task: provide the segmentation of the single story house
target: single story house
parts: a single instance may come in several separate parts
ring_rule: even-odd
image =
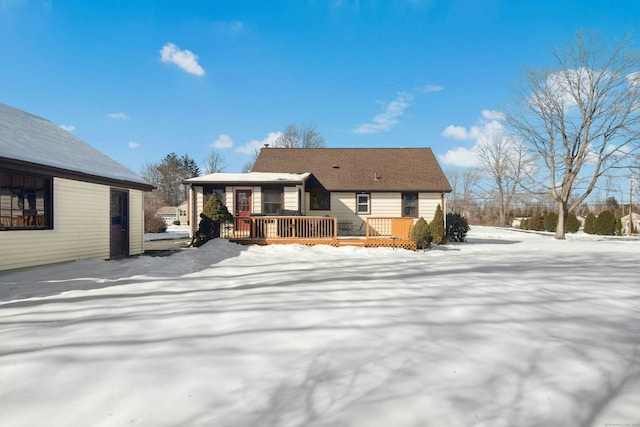
[[[637,234],[640,230],[640,214],[633,212],[631,213],[633,227],[631,229],[629,219],[629,213],[621,218],[622,230],[622,234],[624,235]]]
[[[160,217],[164,221],[166,225],[172,225],[176,220],[177,222],[178,214],[177,207],[173,206],[163,206],[156,212],[156,216]]]
[[[108,259],[143,253],[144,232],[143,193],[154,188],[130,170],[51,122],[0,103],[0,270],[5,270],[87,258]]]
[[[262,148],[251,173],[241,174],[216,173],[184,181],[190,186],[190,205],[192,232],[197,228],[198,218],[207,200],[215,192],[235,217],[258,215],[277,215],[284,211],[305,216],[336,217],[339,223],[346,225],[345,234],[364,235],[364,223],[368,217],[417,218],[422,217],[431,222],[438,205],[446,212],[446,194],[451,192],[451,187],[430,148],[324,148],[312,149]]]

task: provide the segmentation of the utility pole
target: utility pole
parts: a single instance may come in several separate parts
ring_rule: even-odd
[[[631,173],[630,176],[630,191],[629,198],[630,196],[629,203],[629,229],[628,234],[630,237],[633,233],[634,224],[633,221],[633,215],[632,217],[633,211],[632,195],[633,191],[633,173]]]

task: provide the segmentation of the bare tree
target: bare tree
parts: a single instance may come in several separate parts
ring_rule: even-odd
[[[518,191],[523,188],[525,179],[529,175],[533,165],[533,161],[522,141],[508,137],[501,133],[494,133],[481,141],[477,147],[477,155],[482,164],[483,171],[488,174],[492,181],[491,193],[497,204],[499,216],[499,222],[501,226],[507,225],[506,216]]]
[[[216,151],[212,151],[204,160],[205,173],[208,174],[224,172],[226,165],[226,159],[221,154]]]
[[[304,124],[299,127],[294,124],[289,124],[276,140],[273,146],[279,148],[322,148],[325,146],[324,139],[316,130],[314,126],[309,124]]]
[[[474,168],[459,169],[446,171],[447,178],[451,185],[452,189],[449,202],[449,208],[454,212],[467,216],[475,199],[474,195],[477,190],[477,184],[480,179],[480,174],[478,170]]]
[[[520,98],[513,111],[506,113],[507,120],[523,139],[539,154],[545,169],[549,174],[547,182],[550,192],[558,207],[558,223],[555,239],[565,239],[564,226],[568,213],[582,203],[594,189],[598,179],[611,168],[624,164],[637,147],[640,128],[640,54],[632,48],[628,37],[616,43],[600,40],[596,35],[578,32],[574,42],[553,51],[553,56],[556,66],[552,69],[532,70],[527,73]]]

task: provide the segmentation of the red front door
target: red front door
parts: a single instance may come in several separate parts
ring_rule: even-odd
[[[251,208],[252,190],[236,190],[235,196],[235,213],[236,217],[249,217],[251,213]],[[237,230],[250,230],[250,221],[246,220],[238,219],[237,222]]]

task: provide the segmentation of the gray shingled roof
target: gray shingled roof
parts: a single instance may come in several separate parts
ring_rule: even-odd
[[[430,148],[326,148],[310,149],[262,148],[252,170],[254,172],[283,172],[296,173],[311,172],[328,191],[405,191],[450,192],[451,187],[448,181]]]
[[[100,178],[106,178],[127,183],[149,186],[144,180],[132,171],[89,145],[52,122],[0,103],[0,158],[6,158],[35,164]]]

